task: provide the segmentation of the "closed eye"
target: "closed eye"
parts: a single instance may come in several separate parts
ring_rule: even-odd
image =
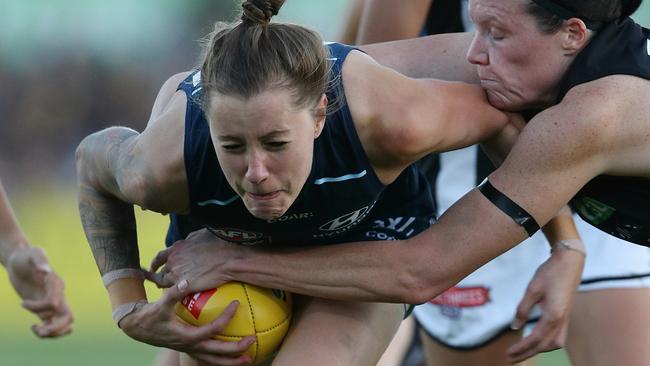
[[[243,145],[241,144],[222,144],[221,147],[223,150],[231,152],[235,152],[239,151],[243,149]]]
[[[270,142],[266,142],[265,145],[269,148],[271,149],[278,150],[283,148],[290,142],[286,141],[272,141]]]

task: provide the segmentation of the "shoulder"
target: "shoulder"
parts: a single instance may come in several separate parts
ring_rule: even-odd
[[[566,114],[577,110],[578,124],[578,131],[582,131],[584,136],[590,137],[594,140],[593,145],[599,150],[592,153],[605,156],[607,162],[606,173],[618,175],[648,175],[646,168],[650,162],[650,137],[647,132],[648,128],[648,117],[650,113],[650,105],[647,101],[647,97],[650,93],[650,81],[635,76],[625,75],[611,75],[573,88],[562,102]]]
[[[580,136],[593,139],[595,146],[601,149],[611,147],[612,142],[629,137],[633,134],[642,132],[638,129],[647,129],[645,118],[650,112],[646,99],[650,92],[650,81],[633,76],[625,75],[612,75],[573,87],[558,105],[550,109],[549,112],[562,117],[565,129],[569,129]]]
[[[184,156],[185,118],[187,98],[183,91],[177,91],[178,86],[190,73],[179,73],[169,78],[163,85],[157,97],[148,123],[144,131],[140,134],[135,149],[147,168],[145,174],[147,185],[152,198],[145,203],[152,209],[159,211],[172,211],[177,212],[185,210],[187,195],[187,182],[185,170]]]
[[[647,124],[643,116],[647,116],[650,110],[643,101],[643,89],[650,87],[650,83],[645,80],[630,76],[616,75],[596,80],[573,87],[558,104],[544,110],[529,122],[519,138],[518,143],[525,144],[532,152],[545,156],[546,161],[557,161],[566,166],[570,162],[590,161],[601,173],[609,170],[611,166],[618,164],[615,158],[617,151],[627,150],[633,142],[646,134]],[[645,90],[647,96],[650,90]],[[643,141],[637,142],[642,145]]]

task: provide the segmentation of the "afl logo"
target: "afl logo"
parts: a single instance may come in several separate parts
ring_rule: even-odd
[[[244,231],[239,229],[231,228],[210,228],[212,233],[224,240],[237,243],[248,244],[248,245],[257,244],[261,243],[263,238],[263,234],[254,232]]]
[[[325,231],[335,231],[343,229],[355,224],[363,219],[367,214],[371,207],[372,206],[367,206],[360,209],[339,217],[320,226],[319,229]]]

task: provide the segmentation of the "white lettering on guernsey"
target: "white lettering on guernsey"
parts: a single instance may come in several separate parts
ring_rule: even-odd
[[[371,239],[374,239],[386,241],[391,240],[397,240],[396,236],[386,234],[386,233],[375,231],[368,231],[365,236]]]
[[[239,198],[239,196],[235,196],[231,198],[224,201],[219,201],[221,200],[213,199],[199,202],[196,204],[202,207],[212,204],[221,205],[219,206],[224,206],[228,205],[233,202]]]
[[[405,218],[403,217],[396,217],[392,218],[388,218],[380,220],[374,220],[374,228],[383,228],[396,231],[397,232],[402,232],[408,228],[416,219],[415,217],[408,217],[403,224],[398,229],[397,227]]]
[[[342,176],[336,177],[326,177],[314,180],[314,184],[319,185],[324,184],[322,183],[339,182],[344,181],[361,178],[365,176],[367,172],[366,170],[360,171],[362,172],[351,174],[347,174]]]
[[[408,238],[415,232],[412,228],[405,232],[417,218],[415,217],[398,217],[390,218],[391,217],[374,221],[373,229],[384,229],[393,231],[396,233],[401,233],[400,237]],[[381,230],[374,230],[366,232],[366,237],[373,239],[384,240],[397,240],[396,236],[382,232]],[[397,228],[401,223],[402,225]]]
[[[647,41],[647,53],[649,57],[650,55],[650,39],[648,40]]]
[[[283,216],[279,218],[271,219],[267,220],[268,223],[283,222],[293,220],[300,220],[310,218],[314,216],[314,212],[307,212],[305,213],[296,213]]]

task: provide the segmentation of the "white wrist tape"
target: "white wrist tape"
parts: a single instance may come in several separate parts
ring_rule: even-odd
[[[135,311],[138,305],[147,304],[147,300],[144,299],[139,301],[122,304],[118,306],[114,309],[112,313],[112,317],[115,323],[120,327],[120,321],[125,317]]]
[[[133,278],[140,279],[144,280],[144,274],[142,269],[127,268],[122,268],[124,269],[119,269],[111,271],[107,273],[102,276],[102,280],[105,287],[107,287],[113,282],[120,279],[127,278]]]
[[[583,242],[579,239],[566,239],[558,241],[551,246],[551,254],[558,250],[572,250],[577,252],[581,254],[586,257],[586,251]]]

